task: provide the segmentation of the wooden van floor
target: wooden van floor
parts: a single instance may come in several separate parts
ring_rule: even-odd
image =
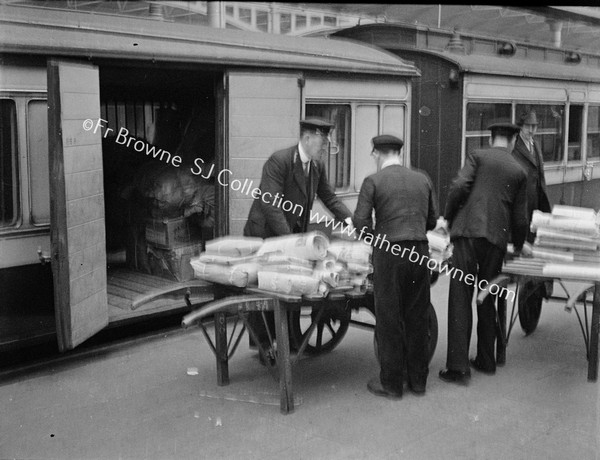
[[[197,305],[213,300],[212,285],[196,280],[181,283],[121,267],[109,267],[107,273],[108,313],[109,325],[104,330],[122,326],[131,326],[135,332],[135,323],[161,322],[161,318],[166,318],[176,316],[180,317],[190,311],[184,299],[185,290],[190,288],[192,304]],[[43,343],[50,344],[56,349],[56,326],[54,312],[40,306],[39,308],[29,308],[25,314],[23,309],[5,309],[0,316],[0,352],[29,347]]]

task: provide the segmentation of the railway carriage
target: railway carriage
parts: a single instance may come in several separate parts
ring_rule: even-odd
[[[56,340],[61,351],[73,348],[100,330],[160,315],[179,314],[186,308],[182,296],[160,298],[152,295],[162,287],[147,258],[166,263],[143,240],[152,237],[177,239],[181,233],[201,245],[205,239],[228,234],[240,235],[253,197],[250,186],[259,187],[262,166],[272,151],[297,143],[300,118],[319,115],[335,121],[333,153],[328,158],[328,176],[351,210],[363,179],[373,168],[368,154],[372,136],[385,132],[401,136],[410,147],[411,80],[419,74],[414,66],[389,53],[369,46],[336,39],[298,38],[124,18],[1,5],[0,80],[0,280],[2,327],[1,350]],[[134,200],[136,193],[162,173],[167,177],[151,203],[165,214],[146,215],[148,203]],[[174,180],[192,188],[195,209],[183,216],[172,205]],[[212,300],[210,289],[198,281],[191,292],[196,302]],[[171,248],[170,256],[182,269],[187,249]],[[165,284],[179,281],[170,273],[163,276]],[[197,216],[195,234],[188,222]]]
[[[370,24],[342,30],[331,36],[348,38],[381,47],[413,63],[422,73],[413,83],[411,123],[411,164],[426,171],[431,177],[438,193],[442,211],[450,183],[469,152],[476,148],[487,146],[490,133],[485,129],[493,119],[502,117],[516,121],[529,110],[536,111],[540,125],[535,136],[542,148],[550,202],[600,209],[600,55],[507,40],[459,33],[452,31],[400,24]]]

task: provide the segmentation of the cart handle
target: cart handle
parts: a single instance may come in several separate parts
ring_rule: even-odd
[[[252,295],[244,295],[240,296],[234,296],[208,303],[201,308],[184,316],[181,323],[183,328],[187,328],[204,318],[220,313],[226,313],[235,314],[239,312],[258,311],[273,311],[279,299],[271,297]]]
[[[576,302],[585,300],[585,297],[589,291],[589,293],[593,293],[595,286],[594,284],[590,284],[585,286],[581,288],[572,295],[569,298],[565,306],[565,311],[570,313],[574,307]]]
[[[482,304],[485,299],[489,294],[489,286],[494,284],[500,287],[505,287],[512,281],[512,277],[508,275],[499,275],[487,285],[485,289],[481,290],[478,295],[476,301],[478,306]]]

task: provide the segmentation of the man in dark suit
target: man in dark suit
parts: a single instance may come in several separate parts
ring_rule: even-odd
[[[519,123],[521,129],[516,141],[512,154],[526,172],[527,176],[527,210],[528,222],[531,222],[533,210],[539,210],[547,213],[551,212],[551,206],[547,194],[544,173],[544,164],[540,146],[534,137],[536,133],[538,125],[537,115],[533,110],[523,116]],[[521,293],[531,293],[527,296],[521,295],[519,301],[526,302],[525,312],[532,315],[532,319],[536,324],[544,297],[549,297],[552,292],[552,281],[539,283],[528,281],[522,286]],[[533,243],[536,235],[529,230],[526,241]],[[530,332],[536,328],[525,325],[526,333]]]
[[[448,343],[446,369],[440,371],[439,376],[444,381],[466,384],[470,377],[469,356],[469,346],[472,327],[472,301],[476,276],[478,289],[483,289],[500,273],[510,235],[517,254],[521,251],[528,229],[526,192],[527,180],[525,172],[511,154],[519,128],[511,123],[497,123],[491,125],[491,148],[476,150],[467,157],[465,164],[451,185],[444,215],[450,229],[450,236],[454,246],[452,263],[455,270],[451,275],[448,306]],[[495,352],[496,322],[494,299],[490,294],[477,309],[477,357],[470,362],[475,369],[488,374],[495,374],[496,366]]]
[[[534,210],[539,210],[543,212],[551,212],[551,207],[547,194],[544,173],[544,164],[540,146],[534,138],[538,124],[536,113],[532,111],[523,116],[519,123],[521,129],[512,152],[513,157],[518,161],[527,174],[527,211],[528,221],[531,221],[531,217]],[[533,243],[536,236],[529,231],[527,239],[528,242]]]
[[[306,232],[310,221],[310,213],[315,197],[318,197],[337,219],[351,225],[351,213],[336,195],[328,180],[324,163],[321,159],[328,146],[328,136],[333,124],[318,118],[311,118],[300,121],[300,138],[298,144],[272,154],[263,167],[260,186],[261,196],[253,201],[243,234],[249,236],[264,238]],[[251,325],[256,332],[261,343],[268,349],[270,345],[268,334],[263,322],[261,313],[251,313],[249,317]],[[272,312],[267,318],[269,330],[274,331]]]
[[[356,230],[360,229],[360,235],[368,234],[370,239],[364,238],[364,243],[371,243],[376,235],[373,253],[373,278],[376,321],[375,332],[380,360],[380,375],[368,381],[368,390],[376,395],[397,399],[402,397],[405,367],[407,371],[408,388],[414,393],[421,395],[425,393],[429,358],[428,333],[428,309],[430,301],[430,286],[429,269],[424,261],[429,255],[427,232],[435,227],[437,215],[436,202],[431,181],[424,173],[410,170],[402,165],[401,158],[402,140],[389,134],[372,138],[373,148],[372,154],[377,162],[378,172],[367,177],[362,184],[353,220]],[[373,230],[372,214],[374,209],[376,225]],[[418,257],[414,263],[413,256]]]
[[[320,159],[328,145],[328,137],[332,124],[317,117],[300,121],[300,139],[298,144],[272,154],[263,167],[260,189],[262,194],[261,199],[255,199],[252,204],[244,231],[244,235],[264,238],[306,232],[310,219],[310,213],[315,197],[319,198],[338,220],[350,222],[351,212],[337,197],[328,180],[324,162]],[[290,201],[287,212],[282,209],[282,203]]]

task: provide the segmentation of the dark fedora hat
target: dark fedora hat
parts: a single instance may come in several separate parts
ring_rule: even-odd
[[[528,125],[538,125],[538,121],[537,119],[536,112],[534,111],[530,111],[522,116],[519,122],[519,126]]]

